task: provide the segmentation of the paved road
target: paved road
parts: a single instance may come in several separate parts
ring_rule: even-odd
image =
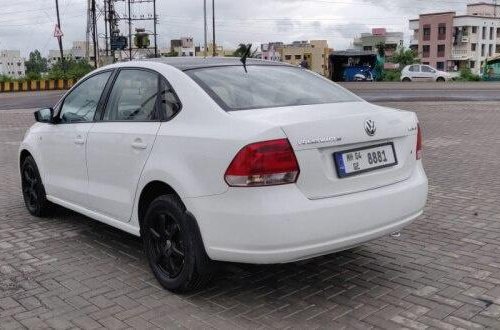
[[[224,267],[211,287],[196,294],[178,296],[162,290],[150,273],[138,239],[75,213],[62,210],[45,220],[30,217],[23,204],[19,184],[16,154],[19,142],[33,118],[31,111],[0,111],[0,328],[142,328],[288,328],[307,329],[330,328],[342,329],[455,328],[500,328],[500,178],[498,174],[500,159],[496,155],[500,149],[500,102],[492,103],[405,103],[387,104],[417,112],[424,128],[425,144],[424,162],[430,179],[430,198],[424,215],[405,230],[399,238],[386,237],[349,251],[289,265],[263,266],[228,265]]]
[[[391,83],[347,83],[343,85],[369,102],[421,102],[426,101],[430,102],[451,101],[500,101],[500,83]],[[0,94],[0,110],[10,109],[39,108],[54,105],[59,99],[64,92],[59,91],[53,91],[49,92],[28,92]]]

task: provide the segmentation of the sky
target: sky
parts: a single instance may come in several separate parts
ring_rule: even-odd
[[[296,40],[327,39],[330,47],[339,50],[349,48],[354,37],[375,27],[384,27],[391,31],[403,31],[409,40],[408,19],[417,18],[419,13],[454,10],[464,14],[466,3],[478,2],[474,0],[215,0],[217,43],[229,49],[234,49],[240,43],[253,43],[254,45],[274,41],[290,42]],[[20,49],[23,56],[38,48],[45,57],[50,49],[57,49],[57,39],[53,37],[54,26],[56,22],[55,7],[55,0],[0,0],[0,49]],[[196,44],[203,44],[203,0],[157,0],[157,13],[159,17],[158,31],[159,35],[158,44],[159,48],[169,48],[170,40],[184,36],[192,36]],[[64,47],[69,48],[73,40],[85,40],[87,8],[87,0],[59,0]],[[152,12],[150,5],[133,5],[133,12],[137,17]],[[117,2],[117,10],[119,14],[126,14],[124,2]],[[207,0],[209,11],[209,40],[211,40],[211,0]],[[139,22],[133,27],[142,27],[152,30],[152,25]],[[104,26],[101,22],[98,28],[99,35],[104,33]],[[98,6],[102,7],[103,0],[97,0]],[[104,42],[101,38],[100,42],[101,48]],[[122,26],[124,32],[129,30]]]

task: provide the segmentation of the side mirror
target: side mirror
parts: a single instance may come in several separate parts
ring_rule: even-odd
[[[34,113],[35,119],[37,122],[44,123],[53,123],[53,112],[54,112],[53,108],[45,108],[39,110]]]

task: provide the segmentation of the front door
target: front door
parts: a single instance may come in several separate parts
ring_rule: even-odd
[[[138,69],[122,69],[119,73],[110,94],[102,119],[93,126],[88,134],[87,159],[89,182],[88,190],[90,209],[120,221],[126,222],[130,220],[135,199],[135,195],[138,182],[145,164],[153,147],[157,133],[161,124],[158,112],[159,76],[156,72]]]
[[[84,81],[74,88],[63,100],[59,113],[56,118],[56,124],[50,125],[41,137],[41,156],[46,175],[44,183],[48,195],[85,207],[87,203],[87,188],[88,180],[86,162],[86,145],[89,131],[94,124],[94,117],[100,101],[102,93],[112,72],[108,71],[94,75]]]

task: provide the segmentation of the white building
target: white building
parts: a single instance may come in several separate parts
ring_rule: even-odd
[[[25,59],[21,57],[20,50],[0,50],[0,75],[6,75],[13,78],[20,78],[24,76],[26,72],[25,63]]]
[[[189,57],[193,57],[196,56],[195,48],[194,44],[193,39],[192,37],[180,37],[182,38],[178,39],[171,40],[171,52],[173,52],[177,53],[177,56]]]
[[[74,41],[72,44],[72,48],[63,50],[65,59],[69,59],[72,58],[78,60],[85,59],[87,50],[86,41]],[[48,59],[48,63],[49,67],[50,67],[59,61],[61,57],[60,54],[60,50],[49,50]],[[91,43],[89,46],[89,62],[92,66],[94,63],[94,48]]]

